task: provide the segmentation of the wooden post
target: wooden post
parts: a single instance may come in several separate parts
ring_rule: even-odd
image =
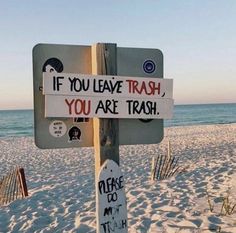
[[[25,197],[29,196],[28,195],[27,185],[26,182],[24,170],[23,168],[19,168],[18,171],[20,184],[22,192],[22,196]]]
[[[95,159],[95,178],[97,181],[97,176],[103,163],[108,159],[115,161],[119,166],[119,124],[118,119],[94,118],[93,122],[94,132],[94,137]],[[116,56],[117,51],[116,44],[103,43],[99,43],[92,46],[92,73],[96,75],[117,75],[117,54]]]
[[[171,147],[170,140],[168,140],[168,144],[167,155],[169,159],[172,155],[171,154]]]
[[[97,233],[104,233],[108,232],[121,233],[127,233],[128,226],[127,219],[127,207],[124,186],[124,179],[119,166],[119,120],[117,119],[94,118],[93,122],[94,132],[95,163],[95,176],[96,198]],[[92,73],[96,75],[117,75],[117,59],[116,50],[117,52],[116,44],[96,44],[92,46]],[[117,182],[118,186],[112,185],[108,182]],[[104,191],[108,189],[108,192]]]
[[[154,156],[152,158],[151,171],[151,180],[154,180],[155,178],[155,162],[156,160]]]

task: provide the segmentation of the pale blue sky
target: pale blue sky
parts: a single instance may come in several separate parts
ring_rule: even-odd
[[[52,1],[44,0],[8,0],[0,2],[0,109],[12,109],[33,108],[32,47],[38,43],[75,44],[82,45],[89,45],[99,42],[105,42],[116,43],[118,47],[160,48],[164,54],[164,78],[174,78],[174,98],[176,104],[236,102],[236,0],[133,0],[120,1],[104,0],[95,1],[87,0],[56,0]]]

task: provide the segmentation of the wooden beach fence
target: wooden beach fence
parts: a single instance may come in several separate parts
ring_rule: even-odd
[[[15,169],[5,176],[0,180],[0,206],[7,204],[15,200],[24,198],[28,196],[28,192],[27,187],[24,170],[23,168],[15,168]]]
[[[156,157],[153,157],[152,162],[151,179],[154,180],[161,180],[166,179],[173,176],[181,170],[179,165],[178,164],[178,160],[180,159],[175,156],[172,156],[171,151],[170,141],[168,141],[168,145],[167,154],[168,155],[160,154]]]

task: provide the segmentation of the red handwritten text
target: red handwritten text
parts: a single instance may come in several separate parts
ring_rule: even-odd
[[[77,115],[89,115],[91,110],[91,100],[74,99],[71,100],[65,99],[65,101],[69,109],[68,108],[69,112],[69,115],[71,115],[75,113]]]
[[[128,89],[129,93],[134,93],[150,95],[160,95],[160,90],[161,86],[159,81],[158,83],[153,81],[145,82],[144,81],[140,82],[136,80],[126,80],[126,81],[128,84]]]

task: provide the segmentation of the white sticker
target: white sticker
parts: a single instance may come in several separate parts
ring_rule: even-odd
[[[50,134],[54,137],[62,137],[64,134],[65,136],[65,134],[67,130],[66,124],[62,121],[56,120],[58,121],[54,121],[50,124],[49,129]]]

